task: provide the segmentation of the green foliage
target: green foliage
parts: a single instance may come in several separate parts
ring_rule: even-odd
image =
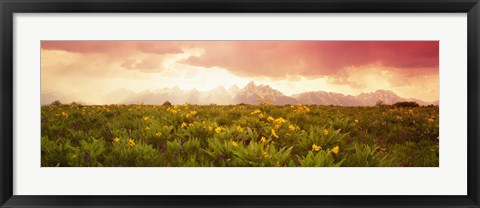
[[[418,107],[400,107],[381,105],[370,107],[340,107],[336,106],[298,105],[273,106],[266,100],[260,106],[246,105],[168,105],[108,105],[90,106],[74,103],[68,104],[54,103],[48,106],[42,106],[41,115],[41,166],[46,167],[66,166],[75,167],[248,167],[376,167],[391,166],[435,167],[439,165],[438,143],[439,133],[438,106]]]
[[[298,159],[301,167],[340,167],[344,161],[344,160],[339,161],[335,163],[335,159],[334,154],[329,151],[327,151],[323,150],[315,153],[314,152],[310,152],[305,156],[299,157]]]

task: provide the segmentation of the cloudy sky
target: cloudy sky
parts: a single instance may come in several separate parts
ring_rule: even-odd
[[[336,92],[351,95],[356,95],[363,92],[372,92],[379,89],[390,90],[402,97],[433,101],[438,100],[439,92],[439,45],[438,41],[41,41],[42,99],[47,95],[61,98],[99,104],[104,103],[101,95],[120,89],[126,89],[138,92],[177,86],[184,90],[197,89],[203,91],[212,89],[220,85],[226,88],[236,85],[242,88],[251,80],[258,84],[267,84],[287,95],[309,91],[319,91]]]

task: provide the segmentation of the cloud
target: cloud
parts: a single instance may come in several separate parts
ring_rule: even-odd
[[[194,46],[204,48],[204,54],[198,57],[191,57],[184,62],[187,64],[208,67],[215,66],[225,68],[236,74],[243,76],[256,76],[283,77],[289,75],[301,75],[305,76],[324,75],[335,75],[345,67],[366,65],[376,62],[381,62],[384,66],[397,68],[405,75],[438,74],[439,48],[438,41],[214,41],[212,42],[193,42]],[[420,67],[423,71],[417,71]]]
[[[123,54],[132,54],[140,52],[144,53],[155,54],[170,54],[181,53],[183,52],[180,46],[180,42],[170,41],[41,41],[41,48],[45,50],[61,50],[69,52],[82,53],[82,54],[89,53],[100,53],[112,56]]]

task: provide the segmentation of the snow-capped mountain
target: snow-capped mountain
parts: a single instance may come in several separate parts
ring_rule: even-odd
[[[380,101],[385,104],[393,104],[399,102],[412,101],[416,102],[420,105],[429,105],[431,104],[438,105],[438,101],[434,102],[427,102],[416,99],[409,99],[400,97],[391,91],[385,90],[379,90],[369,93],[362,93],[356,96],[348,95],[344,95],[339,93],[325,92],[324,91],[308,92],[297,94],[291,96],[295,98],[301,103],[308,104],[333,105],[346,106],[372,106],[376,104]]]
[[[227,89],[222,86],[218,86],[211,90],[207,91],[200,91],[196,89],[188,90],[182,90],[178,87],[158,89],[159,90],[146,90],[136,93],[132,91],[124,89],[119,89],[103,95],[103,100],[105,103],[128,104],[133,104],[141,102],[148,104],[161,104],[168,101],[174,104],[181,104],[185,103],[206,105],[211,104],[225,105],[242,103],[256,105],[260,104],[256,99],[268,99],[272,101],[271,104],[275,105],[298,104],[298,103],[307,104],[327,105],[350,106],[372,106],[380,101],[385,104],[393,104],[397,102],[408,101],[414,101],[421,105],[427,105],[431,104],[438,105],[438,101],[432,102],[427,102],[417,99],[400,97],[391,91],[385,90],[378,90],[374,92],[360,94],[355,96],[323,91],[307,92],[287,96],[281,92],[272,88],[268,85],[257,85],[252,81],[247,84],[243,89],[235,85]],[[53,100],[58,100],[63,101],[62,97],[49,93],[42,93],[42,104],[49,104]],[[63,102],[72,102],[66,100]]]
[[[294,98],[286,96],[281,92],[274,89],[267,85],[255,85],[253,80],[242,89],[237,92],[233,99],[234,103],[259,104],[258,99],[269,99],[273,102],[271,104],[277,105],[294,104],[299,102]]]

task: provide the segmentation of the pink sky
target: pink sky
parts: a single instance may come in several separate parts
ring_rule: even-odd
[[[438,99],[438,83],[439,45],[438,41],[42,41],[42,79],[53,77],[66,79],[77,78],[94,85],[100,85],[98,78],[126,79],[124,88],[130,88],[127,83],[134,83],[132,79],[145,82],[144,88],[163,87],[158,84],[145,84],[152,81],[155,74],[165,77],[183,75],[188,82],[189,74],[200,79],[202,73],[207,74],[221,71],[234,83],[241,85],[248,80],[257,80],[295,92],[294,87],[313,87],[302,91],[314,91],[318,90],[354,94],[373,91],[375,88],[391,90],[402,96],[432,101]],[[67,92],[83,86],[83,84],[72,86],[66,84],[56,86],[53,82],[50,86],[42,86],[42,90],[52,90],[61,87]],[[105,91],[111,90],[111,87],[104,87]],[[138,91],[140,86],[131,86]],[[311,83],[306,85],[297,82]],[[214,82],[219,80],[209,80]]]

